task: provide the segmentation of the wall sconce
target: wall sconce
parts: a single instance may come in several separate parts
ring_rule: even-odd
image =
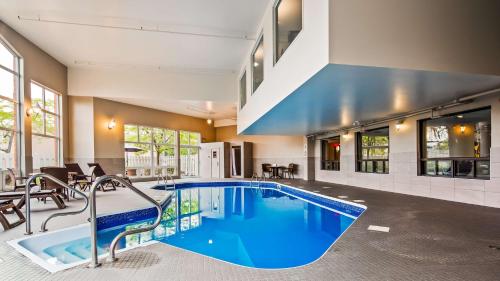
[[[208,119],[206,120],[208,125],[211,125],[213,121],[212,119]]]
[[[34,112],[32,107],[28,107],[26,110],[26,113],[27,117],[31,117],[33,113]]]
[[[395,126],[397,131],[399,132],[400,130],[403,126],[404,120],[399,120],[397,121]]]
[[[343,134],[343,138],[345,139],[349,138],[349,131],[344,131]]]
[[[460,126],[460,130],[461,134],[464,134],[466,129],[465,125],[461,124]]]
[[[111,119],[108,124],[108,129],[110,130],[116,127],[116,123],[115,119]]]

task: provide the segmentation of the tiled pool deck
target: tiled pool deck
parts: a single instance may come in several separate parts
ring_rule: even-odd
[[[12,249],[5,241],[22,236],[24,232],[24,225],[6,232],[0,232],[0,280],[193,280],[500,280],[500,250],[492,249],[490,245],[500,246],[500,209],[477,206],[412,196],[318,182],[295,181],[284,181],[298,187],[330,196],[348,196],[343,200],[363,200],[368,209],[322,259],[310,265],[290,270],[262,270],[239,267],[169,246],[161,243],[119,254],[120,261],[112,264],[105,261],[102,267],[95,269],[81,267],[53,274],[49,273]],[[98,193],[98,213],[128,210],[148,205],[144,201],[125,189],[120,189],[116,192]],[[85,222],[86,213],[75,217],[56,218],[48,224],[49,231]],[[54,211],[44,211],[51,205],[35,204],[35,211],[32,216],[34,230],[38,229],[42,219]],[[367,231],[368,225],[390,226],[390,233]],[[82,203],[74,200],[69,203],[71,209],[77,209]],[[162,192],[150,190],[154,196],[161,196]],[[144,188],[153,183],[140,183]]]

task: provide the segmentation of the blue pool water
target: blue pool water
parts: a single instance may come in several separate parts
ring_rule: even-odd
[[[174,198],[163,214],[162,222],[155,230],[126,237],[119,242],[118,248],[126,248],[154,240],[218,259],[243,266],[272,269],[293,267],[308,264],[320,258],[364,210],[353,212],[347,208],[332,208],[332,204],[326,204],[329,208],[321,206],[321,200],[305,199],[274,189],[260,189],[245,187],[226,187],[212,187],[190,188],[175,190]],[[88,236],[74,241],[51,246],[43,250],[45,254],[55,257],[62,263],[70,263],[89,258],[90,254],[90,241]],[[125,229],[135,228],[154,222],[152,218],[117,226],[104,228],[98,231],[99,253],[104,253],[114,236]]]

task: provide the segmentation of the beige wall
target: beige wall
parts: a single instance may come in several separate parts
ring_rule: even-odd
[[[124,124],[131,124],[190,131],[201,132],[202,142],[210,142],[215,141],[215,128],[207,124],[205,119],[198,118],[137,106],[98,98],[70,96],[70,108],[82,112],[74,112],[70,115],[73,116],[71,124],[72,128],[79,128],[78,133],[72,134],[71,149],[72,160],[81,163],[85,166],[88,161],[96,161],[102,164],[107,173],[119,173],[123,174],[125,169],[124,148]],[[110,130],[107,126],[111,119],[115,119],[116,123],[116,127]],[[80,136],[87,140],[92,141],[92,144],[84,143],[75,139]],[[75,117],[78,115],[83,118]],[[87,131],[89,127],[91,131]]]
[[[21,101],[23,110],[20,114],[23,116],[24,126],[24,130],[23,139],[25,143],[25,150],[22,154],[22,158],[21,168],[28,173],[32,171],[31,119],[26,117],[25,113],[26,109],[31,106],[31,99],[30,84],[32,80],[56,91],[62,95],[62,116],[68,116],[67,105],[67,67],[46,53],[38,47],[1,21],[0,22],[0,36],[21,56],[23,89],[21,89],[25,101]],[[63,158],[68,157],[68,122],[67,118],[62,118],[63,128],[62,136]]]
[[[297,178],[303,178],[306,174],[305,172],[306,158],[304,154],[304,137],[300,136],[275,136],[237,135],[237,127],[235,126],[216,127],[216,141],[223,142],[239,142],[243,141],[253,143],[253,154],[254,172],[256,172],[260,175],[262,171],[261,166],[262,163],[267,163],[283,165],[287,165],[290,163],[298,164],[298,170],[295,176]]]

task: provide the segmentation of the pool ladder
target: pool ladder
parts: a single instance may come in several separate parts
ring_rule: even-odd
[[[175,181],[173,177],[167,174],[168,175],[162,176],[164,175],[158,175],[157,180],[157,184],[160,184],[160,180],[162,180],[165,185],[165,191],[168,190],[167,187],[168,183],[168,179],[170,179],[173,183],[173,188],[175,191],[176,185]]]
[[[51,215],[46,219],[42,223],[41,228],[41,232],[47,231],[46,224],[47,226],[48,221],[56,217],[62,216],[75,215],[82,213],[86,210],[89,204],[88,197],[83,192],[76,189],[72,187],[51,175],[44,173],[36,173],[31,176],[26,182],[25,187],[25,206],[26,226],[26,230],[25,235],[30,235],[34,232],[31,231],[31,206],[30,202],[32,183],[38,178],[44,178],[52,181],[56,183],[61,186],[61,187],[74,192],[82,197],[85,203],[83,208],[77,211],[61,212],[55,213]],[[69,193],[68,191],[68,196],[70,196]]]
[[[251,187],[255,186],[253,184],[255,181],[257,184],[258,191],[259,190],[261,190],[261,185],[260,185],[262,181],[266,181],[266,178],[264,177],[259,177],[257,173],[254,173],[252,176],[250,184],[250,188]]]
[[[156,228],[161,223],[163,209],[160,203],[120,177],[112,175],[106,175],[96,179],[90,190],[90,212],[91,234],[91,262],[88,267],[94,268],[100,266],[98,259],[97,238],[97,227],[96,204],[96,196],[95,194],[98,186],[104,182],[112,180],[116,181],[124,185],[144,199],[153,204],[157,211],[157,216],[155,221],[152,225],[148,225],[140,228],[127,230],[120,233],[113,239],[109,248],[110,258],[112,262],[117,260],[115,253],[117,244],[120,239],[128,235],[150,231]],[[172,199],[172,194],[170,194],[165,201],[167,205]]]

